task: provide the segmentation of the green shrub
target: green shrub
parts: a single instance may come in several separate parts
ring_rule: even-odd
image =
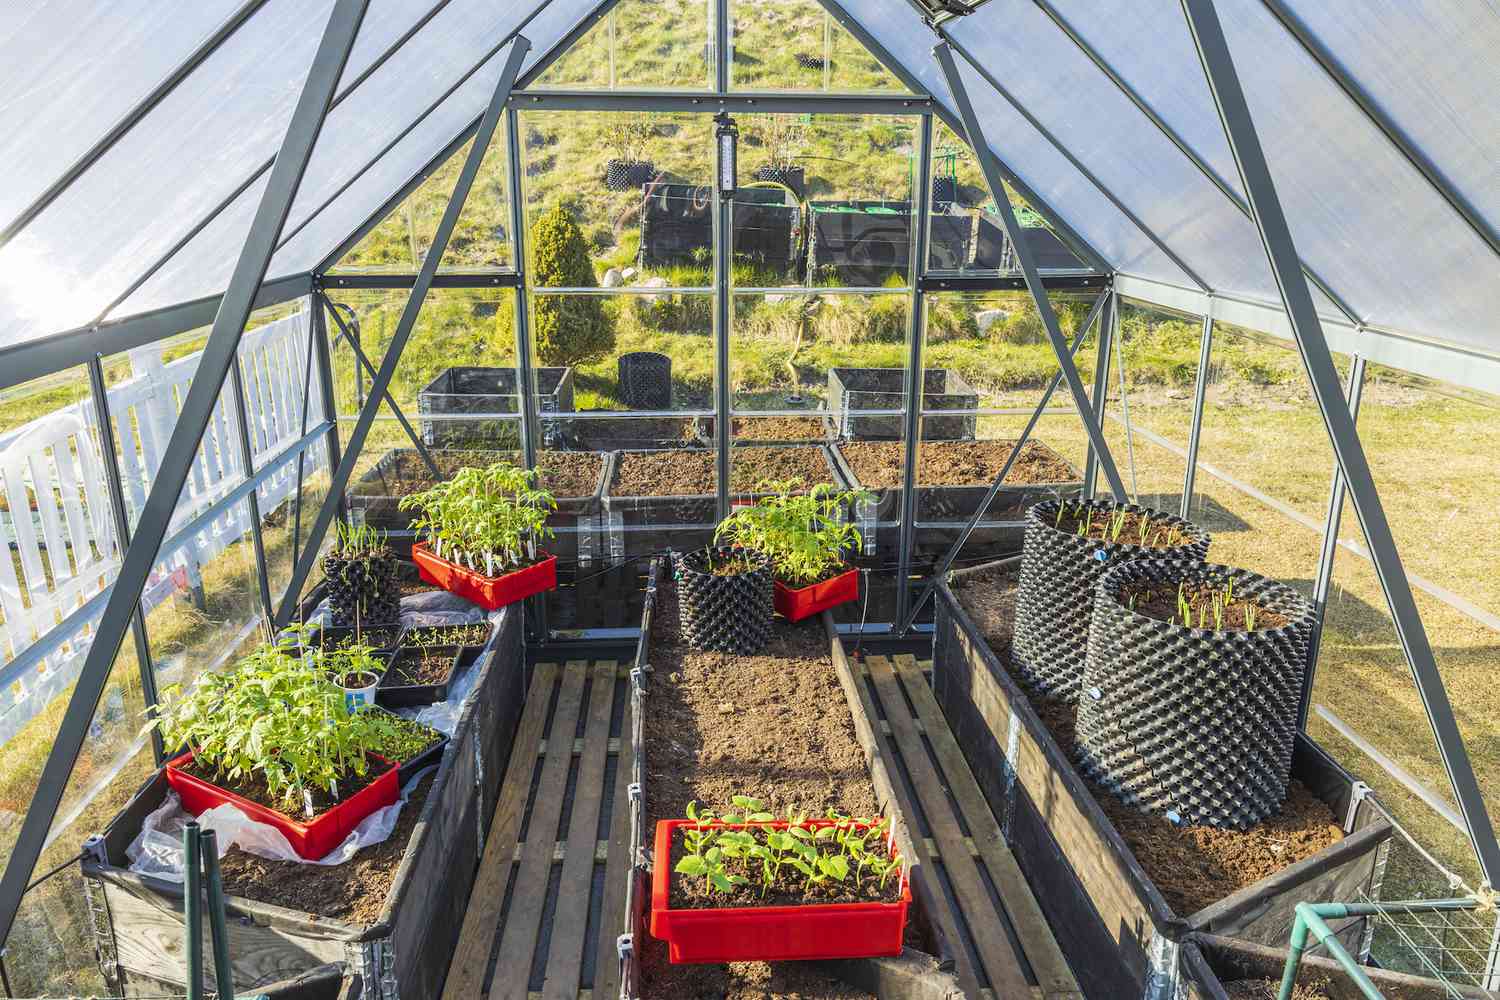
[[[602,299],[594,296],[539,296],[534,300],[533,327],[538,361],[542,364],[552,366],[575,365],[610,354],[615,347],[615,327]],[[560,206],[545,213],[533,226],[531,237],[535,282],[538,287],[597,287],[597,279],[584,235],[571,215]]]

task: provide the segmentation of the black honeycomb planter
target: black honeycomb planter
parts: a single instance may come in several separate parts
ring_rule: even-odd
[[[646,351],[637,351],[621,355],[618,359],[619,399],[627,406],[635,410],[666,411],[671,409],[672,391],[672,359],[668,355]]]
[[[333,626],[371,625],[398,622],[400,618],[399,564],[395,554],[387,548],[378,553],[348,559],[333,551],[324,556],[321,563],[326,581],[330,612]]]
[[[684,639],[695,649],[747,654],[760,652],[769,640],[774,610],[774,589],[772,573],[765,556],[719,545],[678,556],[676,570],[680,626]],[[727,576],[715,575],[709,571],[710,560],[725,558],[749,559],[758,564],[751,572]]]
[[[1245,830],[1278,812],[1287,795],[1298,723],[1299,702],[1314,621],[1313,605],[1292,588],[1246,570],[1180,558],[1146,557],[1112,567],[1100,578],[1094,599],[1087,658],[1078,713],[1078,738],[1082,771],[1130,805],[1183,823]],[[1289,620],[1285,625],[1248,632],[1190,628],[1165,622],[1127,608],[1119,594],[1130,584],[1224,584],[1232,581],[1235,595],[1249,597]]]
[[[1166,550],[1083,538],[1055,527],[1059,501],[1049,499],[1030,508],[1027,515],[1016,601],[1012,664],[1028,685],[1051,696],[1075,703],[1084,667],[1095,588],[1106,570],[1117,563],[1156,553],[1181,555],[1200,562],[1206,557],[1210,540],[1208,532],[1188,521],[1133,504],[1116,505],[1109,501],[1093,501],[1094,510],[1123,510],[1151,515],[1153,522],[1183,530],[1184,544]]]

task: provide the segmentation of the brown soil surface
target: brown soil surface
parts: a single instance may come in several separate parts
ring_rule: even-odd
[[[228,790],[244,798],[282,813],[300,821],[308,819],[300,809],[293,813],[287,813],[260,776],[254,773],[242,776],[238,781],[232,781],[219,777],[212,766],[201,764],[196,758],[180,769],[222,789]],[[312,790],[313,818],[321,816],[341,801],[346,800],[372,783],[390,768],[371,758],[364,776],[348,774],[338,778],[340,797],[336,800],[325,790]]]
[[[1214,611],[1223,597],[1223,588],[1201,585],[1182,589],[1182,596],[1188,603],[1187,621],[1179,620],[1178,588],[1170,586],[1133,585],[1122,588],[1119,597],[1122,604],[1154,619],[1177,624],[1199,623],[1197,628],[1211,628],[1217,631],[1247,631],[1282,627],[1290,622],[1285,616],[1267,609],[1259,602],[1252,599],[1234,598],[1223,606],[1221,617],[1216,618]],[[1253,608],[1254,630],[1248,625]]]
[[[990,486],[1014,447],[1014,441],[965,441],[941,442],[923,441],[919,449],[920,460],[917,480],[920,485],[949,486]],[[859,484],[868,489],[893,489],[902,487],[905,447],[903,442],[871,442],[853,441],[838,446]],[[1005,480],[1012,485],[1065,483],[1075,480],[1076,474],[1058,454],[1041,442],[1029,440]]]
[[[1091,539],[1154,549],[1168,549],[1192,543],[1191,539],[1182,532],[1180,527],[1130,511],[1120,511],[1118,521],[1110,510],[1098,510],[1079,506],[1063,506],[1055,523],[1059,530],[1072,535],[1084,534]],[[1079,531],[1086,518],[1088,528]]]
[[[393,658],[386,676],[386,686],[413,686],[438,684],[447,680],[453,670],[457,649],[449,647],[403,648]]]
[[[696,496],[710,495],[716,492],[715,454],[710,451],[686,449],[656,452],[621,452],[608,493],[617,497]],[[733,450],[731,465],[731,490],[738,493],[752,492],[762,481],[799,478],[809,485],[832,481],[832,475],[822,451],[815,447],[738,447]]]
[[[335,866],[318,866],[268,860],[231,848],[220,862],[226,893],[244,898],[306,912],[360,926],[373,926],[381,915],[409,841],[426,802],[433,778],[424,778],[403,807],[394,831],[386,841],[360,850],[351,861]]]
[[[1175,913],[1185,917],[1239,890],[1308,857],[1341,840],[1344,834],[1328,806],[1295,780],[1281,813],[1249,831],[1222,830],[1206,826],[1179,827],[1162,817],[1144,814],[1124,804],[1102,787],[1084,781],[1093,796]],[[1014,574],[998,571],[959,579],[954,591],[1003,664],[1008,664],[1015,583]],[[1011,678],[1025,691],[1039,717],[1069,759],[1076,761],[1076,708],[1028,689],[1014,672]]]
[[[822,441],[828,434],[822,417],[783,417],[739,417],[734,419],[732,426],[732,435],[734,439],[781,442],[808,441]]]
[[[407,631],[402,638],[402,646],[443,645],[482,646],[488,641],[491,631],[491,625],[485,624],[434,626],[424,627]]]
[[[661,609],[661,637],[653,656],[654,671],[645,723],[648,822],[684,816],[690,801],[722,810],[736,793],[764,799],[767,810],[782,814],[794,808],[819,816],[832,807],[847,815],[872,816],[879,808],[847,706],[831,662],[826,636],[818,619],[794,627],[779,623],[765,652],[752,656],[699,652],[676,643],[675,607],[669,599]],[[669,965],[664,944],[649,940],[643,950],[645,996],[653,998],[801,998],[805,1000],[862,1000],[870,995],[825,978],[796,963],[735,963],[727,965]]]
[[[603,455],[593,452],[541,451],[536,458],[540,485],[559,498],[590,497],[597,487],[603,464]],[[414,448],[399,451],[383,476],[354,484],[349,491],[352,495],[381,496],[403,496],[430,488],[435,483],[422,456]],[[484,467],[499,461],[521,464],[521,453],[513,451],[482,451],[436,450],[431,453],[444,479],[466,466]]]
[[[1266,980],[1242,980],[1224,983],[1225,991],[1230,1000],[1275,1000],[1279,995],[1280,981]],[[1322,977],[1311,983],[1304,982],[1299,975],[1299,982],[1294,986],[1292,1000],[1331,1000],[1328,981]]]
[[[400,628],[392,626],[361,628],[357,637],[353,630],[333,632],[326,639],[327,648],[336,650],[347,648],[358,643],[377,649],[393,648],[399,639]]]
[[[774,906],[863,902],[897,902],[902,894],[899,872],[891,872],[883,888],[877,877],[867,870],[856,886],[851,864],[851,875],[843,883],[831,880],[813,885],[789,863],[784,863],[771,886],[764,886],[760,860],[743,863],[737,859],[725,862],[727,874],[745,876],[750,882],[727,894],[707,887],[704,878],[673,873],[670,906],[674,908],[702,908]],[[673,846],[671,862],[674,866],[688,851],[683,842],[683,831],[679,831]],[[765,836],[758,833],[756,838],[764,844]]]

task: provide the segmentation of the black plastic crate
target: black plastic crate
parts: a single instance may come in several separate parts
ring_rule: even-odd
[[[430,447],[491,448],[514,448],[519,446],[519,421],[499,414],[519,414],[521,410],[516,368],[460,366],[444,370],[418,394],[419,430],[424,444]],[[571,367],[544,367],[537,369],[537,406],[541,413],[563,413],[573,411],[573,371]],[[557,422],[543,418],[541,436],[544,444],[560,444],[562,429]],[[474,419],[452,419],[453,415],[478,414]]]

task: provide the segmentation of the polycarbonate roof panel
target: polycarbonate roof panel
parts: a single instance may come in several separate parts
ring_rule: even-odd
[[[1213,289],[1241,295],[1275,295],[1275,287],[1262,254],[1254,225],[1204,176],[1179,151],[1051,20],[1031,3],[991,8],[955,21],[951,34],[980,64],[1108,189]],[[1129,257],[1115,260],[1119,268],[1135,271],[1138,262]],[[974,99],[981,114],[1001,101]],[[1011,133],[986,129],[994,143]]]
[[[103,4],[86,0],[31,0],[0,5],[0,41],[5,54],[0,63],[0,163],[5,164],[5,183],[0,186],[0,226],[9,224],[131,110],[179,66],[240,7],[244,0],[203,0],[190,4]]]

